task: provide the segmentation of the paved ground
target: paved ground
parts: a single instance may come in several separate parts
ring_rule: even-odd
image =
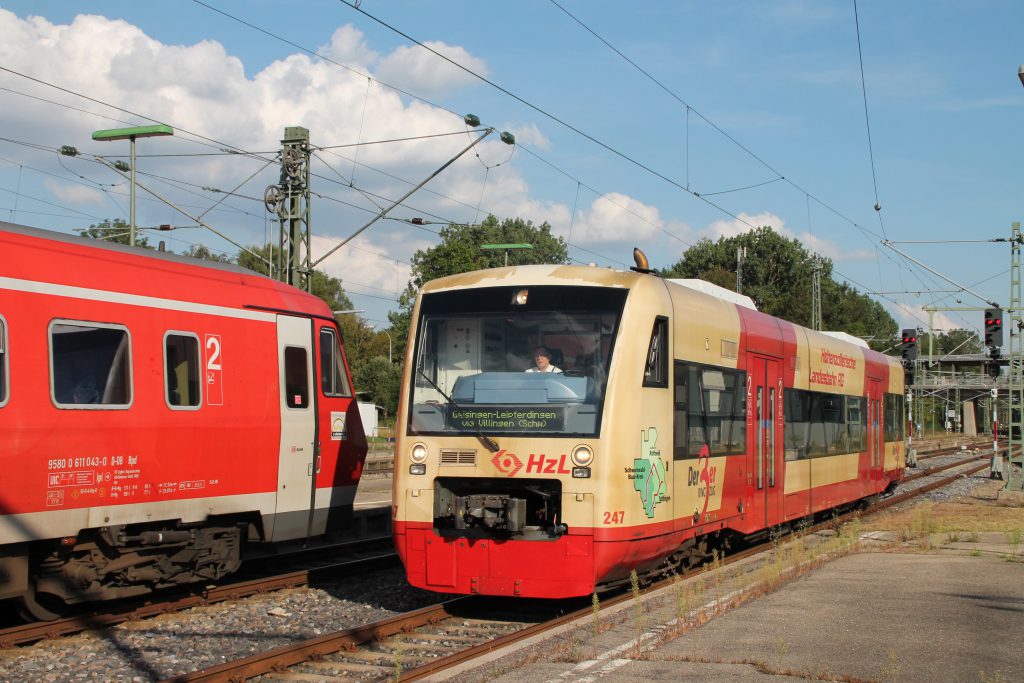
[[[388,475],[375,475],[362,477],[358,486],[354,504],[356,509],[391,505],[392,495],[392,476]]]
[[[974,681],[1006,683],[1023,679],[1024,653],[1019,634],[1024,618],[1024,558],[1006,559],[1013,550],[1003,534],[982,534],[979,541],[929,553],[864,552],[839,558],[773,592],[711,618],[706,624],[673,637],[669,633],[675,612],[670,594],[661,606],[644,607],[645,626],[638,650],[636,620],[632,603],[623,610],[620,623],[591,642],[592,624],[584,623],[539,646],[493,661],[481,668],[449,675],[460,681],[539,682],[714,681],[790,680],[865,681]]]

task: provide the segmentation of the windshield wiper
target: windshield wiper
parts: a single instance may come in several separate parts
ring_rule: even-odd
[[[433,388],[437,390],[448,403],[456,408],[465,408],[465,406],[459,404],[447,394],[423,371],[422,367],[417,365],[417,370],[421,376],[429,382]],[[499,451],[500,447],[494,439],[484,434],[478,428],[474,436],[492,453]]]

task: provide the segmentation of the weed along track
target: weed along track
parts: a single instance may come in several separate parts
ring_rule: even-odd
[[[553,601],[509,600],[472,596],[303,642],[172,679],[176,681],[237,681],[259,676],[261,680],[373,680],[436,680],[478,667],[485,658],[492,661],[485,676],[474,673],[470,680],[480,680],[534,660],[572,662],[581,677],[593,669],[633,660],[730,609],[768,593],[830,561],[857,551],[862,545],[864,518],[889,503],[892,498],[866,511],[828,518],[793,535],[774,537],[758,545],[726,555],[716,553],[702,569],[656,581],[634,575],[630,586],[585,600]],[[960,459],[959,469],[910,493],[915,496],[985,468],[972,457]],[[614,630],[622,638],[614,648],[598,646]],[[542,647],[521,649],[542,640]]]

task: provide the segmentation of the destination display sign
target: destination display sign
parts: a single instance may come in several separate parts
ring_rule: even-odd
[[[525,407],[497,406],[452,406],[449,415],[449,425],[453,428],[466,431],[554,431],[563,429],[565,416],[563,407],[549,407],[545,406]]]

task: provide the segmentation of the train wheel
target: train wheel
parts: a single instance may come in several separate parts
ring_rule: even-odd
[[[45,593],[41,594],[37,592],[34,581],[30,581],[27,592],[15,600],[16,607],[21,617],[27,621],[53,621],[63,616],[67,610],[67,604],[58,598]]]

